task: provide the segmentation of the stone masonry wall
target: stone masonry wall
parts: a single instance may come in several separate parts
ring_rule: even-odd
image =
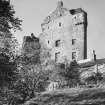
[[[86,53],[87,51],[86,33],[87,29],[87,15],[81,8],[75,9],[70,10],[63,7],[63,2],[59,1],[56,10],[51,14],[47,17],[46,17],[44,21],[41,25],[42,29],[42,33],[43,35],[39,36],[41,37],[39,38],[44,40],[43,43],[46,43],[47,48],[51,50],[49,52],[51,55],[51,59],[58,63],[61,63],[65,61],[66,59],[69,62],[74,59],[79,60],[85,59],[87,55]]]
[[[37,39],[32,33],[31,36],[24,36],[22,48],[22,54],[30,59],[31,62],[35,63],[39,61],[40,59],[40,45],[38,37]]]

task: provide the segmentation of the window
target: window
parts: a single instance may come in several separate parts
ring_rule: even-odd
[[[48,39],[48,43],[49,45],[49,41]]]
[[[72,39],[72,45],[75,45],[76,43],[76,39]]]
[[[50,56],[50,52],[46,53],[49,55],[47,56]]]
[[[56,40],[55,45],[56,47],[60,46],[60,40]]]
[[[74,18],[76,19],[76,15]]]
[[[61,27],[61,21],[59,24],[59,27]]]
[[[73,60],[76,59],[76,52],[72,52],[72,58]]]
[[[42,27],[42,31],[44,31],[46,29]]]
[[[56,52],[58,53],[55,53],[55,62],[58,62],[58,60],[60,56],[60,52]]]
[[[79,25],[83,24],[83,22],[79,22],[75,24],[76,26]]]

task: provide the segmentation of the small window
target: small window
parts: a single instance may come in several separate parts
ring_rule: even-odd
[[[49,57],[50,55],[49,51],[48,53],[47,53]]]
[[[72,45],[75,45],[76,43],[76,39],[72,39]]]
[[[58,40],[55,42],[55,46],[58,47],[60,46],[60,40]]]
[[[79,22],[79,23],[74,24],[77,26],[83,24],[83,22]]]
[[[59,27],[61,27],[61,21],[59,24]]]
[[[42,31],[44,31],[46,29],[42,27]]]
[[[55,62],[58,62],[58,60],[60,56],[60,52],[56,52],[58,53],[55,53]]]
[[[72,59],[75,60],[76,58],[76,52],[72,52]]]
[[[48,43],[49,45],[49,41],[48,39]]]

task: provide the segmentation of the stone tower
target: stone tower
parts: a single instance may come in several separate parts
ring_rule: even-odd
[[[40,46],[39,39],[37,37],[36,38],[32,32],[31,36],[24,36],[23,40],[22,49],[22,55],[23,55],[30,59],[30,62],[34,63],[38,63],[40,60],[39,61],[40,57],[39,58],[40,54]]]
[[[42,33],[39,38],[41,39],[43,43],[49,50],[50,55],[51,53],[51,59],[58,63],[62,63],[66,61],[65,60],[69,62],[75,59],[75,60],[79,60],[86,59],[87,57],[87,13],[80,8],[70,10],[66,8],[63,7],[63,3],[64,2],[60,1],[57,4],[57,8],[48,16],[45,19],[41,25],[42,31]]]

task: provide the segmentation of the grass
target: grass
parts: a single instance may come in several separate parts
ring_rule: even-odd
[[[44,92],[37,96],[37,97],[30,100],[25,103],[24,105],[105,105],[105,88],[71,88],[72,89],[55,90],[57,91]]]

